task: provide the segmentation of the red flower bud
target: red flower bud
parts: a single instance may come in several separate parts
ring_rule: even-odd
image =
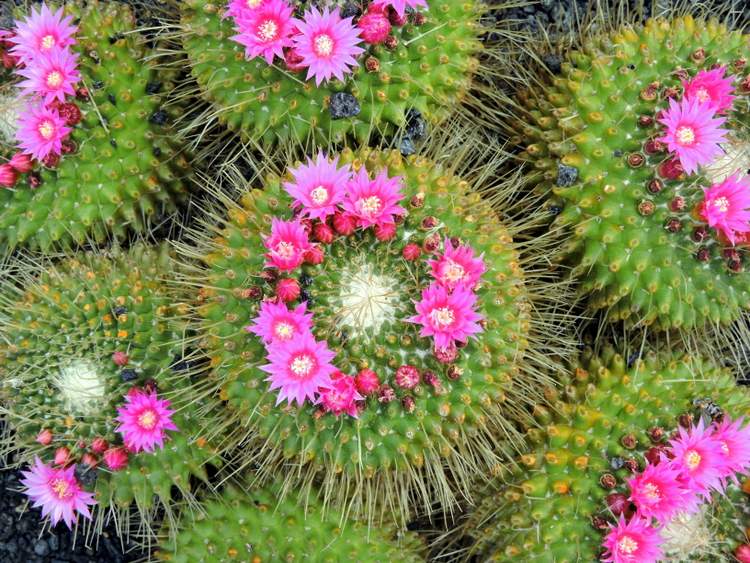
[[[396,227],[394,223],[386,223],[384,224],[380,224],[375,227],[375,235],[377,239],[384,242],[390,240],[395,237],[396,233]]]
[[[369,395],[376,392],[380,386],[380,381],[376,373],[369,369],[362,369],[355,377],[355,384],[358,392],[364,395]]]
[[[325,255],[324,250],[318,246],[314,246],[305,252],[304,259],[306,263],[313,265],[317,265],[322,263],[324,259]]]
[[[121,367],[127,365],[129,361],[129,356],[125,352],[119,351],[115,351],[112,355],[112,360],[116,365]]]
[[[399,386],[405,389],[411,389],[415,387],[419,384],[421,376],[419,370],[415,367],[411,365],[402,365],[396,370],[395,379],[395,383]]]
[[[356,229],[356,223],[355,218],[350,215],[343,213],[336,213],[333,218],[333,224],[335,231],[344,236],[348,236],[354,233]]]
[[[403,257],[409,261],[414,261],[418,259],[421,254],[421,250],[420,246],[414,243],[409,243],[403,248],[402,253]]]
[[[8,164],[16,170],[17,172],[22,174],[27,173],[32,170],[34,163],[32,157],[29,155],[24,153],[18,152],[12,156]]]
[[[128,452],[123,448],[112,448],[105,451],[103,458],[107,468],[114,472],[122,469],[128,464]]]
[[[92,441],[91,448],[92,451],[97,454],[101,454],[105,452],[109,447],[108,442],[101,437],[97,437]]]
[[[365,42],[371,44],[382,44],[391,32],[391,24],[388,17],[381,11],[373,11],[368,9],[359,19],[357,26],[360,30],[360,35]]]
[[[56,449],[54,459],[54,463],[57,465],[65,465],[69,462],[70,458],[70,452],[68,448],[63,446]]]
[[[297,280],[289,278],[285,278],[280,280],[279,280],[276,286],[276,293],[280,300],[284,302],[291,302],[299,298],[301,290]]]
[[[5,164],[0,165],[0,186],[9,188],[13,187],[16,183],[18,179],[18,174],[14,168],[9,164],[5,163]]]
[[[44,429],[39,432],[36,438],[37,442],[43,445],[48,445],[52,442],[53,436],[52,432],[48,429]]]
[[[325,223],[319,223],[314,226],[313,231],[314,238],[320,242],[324,244],[330,244],[334,238],[334,234],[332,229]]]

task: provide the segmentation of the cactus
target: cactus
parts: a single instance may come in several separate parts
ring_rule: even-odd
[[[0,453],[18,452],[17,463],[29,462],[36,456],[64,467],[75,463],[80,482],[95,493],[101,519],[110,513],[125,517],[129,506],[136,505],[144,524],[150,521],[157,505],[168,510],[176,491],[184,498],[191,498],[192,478],[207,481],[206,463],[220,464],[210,440],[211,403],[199,383],[190,383],[198,372],[182,362],[184,327],[180,318],[185,308],[178,294],[169,293],[160,276],[171,268],[167,246],[152,249],[139,243],[127,251],[115,249],[109,254],[85,253],[44,269],[15,262],[8,265],[18,286],[7,280],[3,285],[0,357],[0,410],[13,432],[0,440]],[[145,388],[171,400],[178,432],[167,432],[166,446],[151,453],[122,447],[123,437],[118,431],[118,407],[123,406],[126,394]]]
[[[608,522],[614,522],[612,499],[628,491],[624,480],[631,476],[631,471],[644,468],[645,460],[668,439],[670,431],[696,417],[716,416],[720,410],[734,418],[750,413],[750,393],[737,387],[731,372],[696,358],[650,353],[631,367],[609,347],[598,358],[587,350],[580,364],[563,380],[563,392],[550,391],[551,408],[538,406],[535,412],[538,424],[526,431],[530,450],[519,458],[517,466],[496,482],[462,528],[475,542],[470,552],[480,560],[515,561],[587,561],[596,560]],[[664,552],[678,560],[694,560],[717,560],[728,555],[740,544],[746,544],[745,528],[748,524],[747,496],[732,484],[725,497],[714,493],[712,504],[704,504],[697,514],[678,516],[664,526]]]
[[[244,491],[230,485],[221,496],[205,501],[202,506],[204,513],[193,513],[185,518],[173,544],[164,543],[163,547],[154,554],[158,560],[176,563],[209,563],[267,561],[289,561],[293,560],[329,562],[350,561],[375,562],[396,561],[415,562],[424,561],[422,554],[424,547],[416,534],[408,531],[397,540],[388,528],[370,528],[359,522],[346,520],[342,514],[325,513],[320,502],[316,500],[303,508],[289,498],[279,502],[281,487],[277,484],[261,489]]]
[[[169,76],[157,72],[154,64],[143,60],[149,53],[144,39],[134,33],[135,19],[130,8],[120,3],[91,1],[66,3],[66,12],[78,19],[77,43],[71,48],[81,56],[78,61],[82,87],[76,100],[82,119],[73,129],[67,149],[75,152],[63,155],[58,164],[40,165],[12,189],[0,191],[0,244],[7,248],[23,245],[44,250],[123,237],[130,231],[146,231],[150,219],[159,214],[175,212],[177,201],[185,198],[186,189],[182,179],[187,174],[188,164],[167,123],[169,116],[162,106],[165,91],[169,90]]]
[[[728,324],[738,318],[750,302],[750,278],[747,273],[747,246],[741,236],[729,240],[721,229],[710,225],[706,215],[704,190],[720,183],[730,174],[748,170],[746,138],[749,84],[746,63],[750,55],[748,37],[714,21],[695,20],[688,16],[668,20],[652,19],[643,26],[626,26],[612,33],[595,32],[563,64],[562,72],[543,92],[529,91],[521,96],[526,123],[520,126],[525,159],[531,166],[530,179],[538,193],[550,194],[549,210],[562,210],[552,228],[565,234],[562,256],[581,280],[580,290],[592,310],[606,309],[607,319],[654,325],[662,329],[678,328],[689,329]],[[680,104],[701,95],[685,92],[685,87],[715,68],[723,68],[736,96],[731,107],[720,110],[715,117],[724,119],[725,142],[708,144],[707,155],[696,169],[663,140],[668,128],[661,121],[672,103]],[[704,116],[714,112],[703,108]]]
[[[392,32],[384,44],[359,44],[367,49],[358,59],[359,65],[345,82],[335,80],[316,86],[314,82],[305,80],[305,73],[292,72],[278,57],[272,66],[261,59],[246,60],[242,46],[231,39],[235,34],[232,18],[221,19],[228,2],[206,3],[200,0],[188,0],[183,6],[180,35],[201,95],[211,103],[211,108],[199,114],[189,125],[204,134],[207,125],[217,120],[246,139],[259,142],[266,148],[288,141],[340,142],[350,136],[363,143],[377,135],[390,136],[410,121],[417,127],[419,113],[428,124],[436,125],[454,111],[468,90],[472,75],[480,65],[477,56],[481,48],[479,19],[482,9],[478,2],[429,1],[429,9],[411,13],[406,24],[392,25]],[[336,108],[337,99],[345,101],[351,111],[342,117]],[[425,133],[413,131],[415,138]]]

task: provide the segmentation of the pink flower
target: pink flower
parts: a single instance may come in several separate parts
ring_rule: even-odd
[[[679,437],[669,442],[671,447],[673,458],[670,463],[674,468],[680,471],[683,481],[688,489],[705,497],[710,497],[710,489],[723,490],[722,477],[726,475],[729,462],[723,451],[722,443],[714,437],[712,427],[705,428],[702,420],[689,430],[679,427]]]
[[[57,469],[43,463],[39,458],[35,457],[33,466],[30,470],[21,472],[24,477],[21,482],[26,488],[25,493],[33,502],[35,507],[42,507],[42,517],[50,516],[53,527],[62,519],[71,530],[77,517],[76,512],[90,519],[91,515],[88,507],[96,504],[93,493],[83,490],[75,477],[75,466]]]
[[[672,467],[667,462],[654,465],[648,464],[642,473],[636,475],[627,481],[630,491],[630,497],[627,499],[635,504],[640,515],[646,518],[654,518],[660,523],[666,523],[679,511],[692,511],[697,503],[696,495],[685,489],[680,479],[680,471]]]
[[[357,391],[354,378],[337,371],[333,374],[331,383],[329,388],[322,389],[318,403],[322,404],[325,410],[339,416],[344,413],[356,418],[358,417],[356,401],[365,399]]]
[[[299,21],[292,17],[293,7],[289,5],[283,0],[267,0],[255,9],[247,11],[237,20],[239,34],[231,38],[245,47],[246,58],[250,60],[261,55],[271,65],[275,56],[284,58],[284,48],[292,46],[292,36]]]
[[[312,327],[312,313],[306,313],[307,303],[303,302],[292,311],[283,303],[273,303],[268,301],[262,303],[258,316],[254,319],[254,323],[245,329],[260,337],[265,344],[288,341],[298,337],[302,334],[310,331]]]
[[[414,9],[421,7],[427,8],[428,6],[426,0],[375,0],[371,3],[373,7],[384,7],[391,6],[399,17],[403,17],[407,7]]]
[[[431,267],[431,274],[440,284],[451,290],[458,286],[462,286],[473,291],[486,269],[482,256],[475,258],[473,249],[466,245],[461,245],[454,248],[449,238],[444,240],[444,252],[435,260],[427,261]]]
[[[736,478],[735,473],[746,474],[750,471],[750,424],[742,427],[743,418],[733,421],[726,415],[721,423],[717,425],[713,435],[714,439],[718,441],[721,445],[721,451],[725,460],[725,476]]]
[[[666,144],[669,150],[677,155],[685,171],[689,174],[694,173],[699,166],[710,163],[721,151],[719,144],[726,141],[725,135],[728,131],[719,127],[727,120],[723,118],[716,118],[710,102],[703,102],[695,98],[689,100],[685,98],[678,103],[670,97],[669,102],[669,110],[662,112],[659,122],[666,126],[666,134],[657,140]]]
[[[275,267],[282,271],[290,271],[300,266],[304,260],[305,252],[311,248],[307,232],[299,220],[289,221],[273,218],[272,223],[271,235],[264,240],[264,245],[269,251],[266,255],[267,260],[266,267]]]
[[[75,96],[76,91],[73,85],[81,79],[77,69],[77,54],[72,54],[66,49],[59,49],[41,56],[33,64],[17,72],[22,76],[28,79],[19,83],[19,87],[27,94],[42,96],[45,104],[49,104],[55,100],[64,102],[66,95]]]
[[[704,202],[702,208],[702,216],[710,226],[723,234],[734,245],[736,241],[736,235],[750,232],[750,176],[740,177],[738,173],[726,178],[723,182],[704,189]]]
[[[654,563],[662,558],[662,552],[660,546],[662,539],[658,530],[652,527],[648,520],[637,515],[626,521],[624,516],[620,515],[617,526],[610,525],[610,530],[603,542],[603,546],[607,551],[602,561],[606,563]]]
[[[443,286],[434,283],[422,291],[422,300],[415,303],[417,314],[406,321],[422,325],[420,336],[433,336],[436,348],[450,348],[455,341],[466,342],[469,337],[482,331],[481,326],[476,322],[484,318],[473,310],[478,297],[472,292],[462,287],[458,287],[451,293]]]
[[[63,7],[52,13],[44,3],[39,11],[33,8],[29,17],[16,24],[16,36],[11,40],[16,44],[10,51],[15,55],[27,66],[39,56],[75,44],[73,36],[77,30],[76,26],[71,25],[72,16],[63,16]]]
[[[323,80],[330,80],[332,76],[343,81],[345,73],[351,72],[351,67],[359,66],[355,57],[364,51],[356,45],[361,42],[357,28],[353,25],[351,17],[341,19],[338,7],[331,12],[326,7],[322,13],[314,6],[305,12],[303,21],[297,24],[299,34],[293,37],[296,54],[303,58],[301,64],[308,68],[306,80],[314,77],[318,87]]]
[[[401,191],[402,177],[389,178],[386,170],[382,170],[373,181],[371,180],[364,165],[349,183],[347,196],[343,204],[345,211],[356,219],[357,226],[363,228],[394,223],[396,216],[405,215],[405,209],[398,204],[404,197]]]
[[[19,142],[19,147],[35,159],[41,161],[50,154],[61,155],[62,141],[70,132],[70,128],[65,125],[65,121],[55,109],[46,107],[41,104],[28,106],[18,120],[18,129],[16,135]]]
[[[122,407],[117,408],[119,416],[115,419],[122,424],[114,430],[122,434],[126,447],[136,453],[144,450],[150,452],[154,451],[156,445],[163,449],[166,430],[178,430],[171,418],[174,412],[168,408],[170,404],[169,400],[158,399],[155,391],[146,392],[137,390],[125,396],[126,404]]]
[[[713,111],[720,113],[731,107],[734,101],[732,81],[732,77],[725,78],[726,67],[722,66],[708,71],[702,70],[690,81],[683,81],[684,95],[685,99],[696,99],[701,102],[709,102],[709,105]]]
[[[337,369],[330,363],[336,354],[329,350],[325,341],[317,343],[311,333],[307,332],[292,340],[269,345],[267,358],[270,363],[259,368],[270,374],[267,380],[271,382],[270,390],[280,389],[276,404],[281,403],[285,398],[290,405],[295,400],[300,406],[307,399],[314,399],[315,394],[322,388],[328,388],[332,386],[331,375]]]
[[[223,17],[224,18],[231,17],[240,20],[248,18],[252,12],[260,8],[267,0],[231,0]]]
[[[352,176],[348,164],[337,169],[338,156],[331,163],[320,151],[315,161],[308,159],[308,163],[290,171],[295,181],[284,183],[285,190],[294,198],[293,207],[302,206],[302,216],[323,221],[330,215],[334,215],[336,206],[344,200],[347,184]]]

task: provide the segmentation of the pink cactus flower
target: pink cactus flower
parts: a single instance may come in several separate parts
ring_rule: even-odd
[[[307,398],[313,401],[320,389],[332,387],[331,375],[337,370],[330,362],[336,354],[329,350],[325,341],[317,342],[309,331],[290,341],[270,344],[268,348],[268,364],[259,368],[269,374],[267,381],[271,382],[270,390],[279,389],[279,394],[276,402],[278,406],[285,398],[289,404],[295,401],[301,406]]]
[[[35,457],[34,464],[29,471],[23,471],[21,483],[26,488],[24,492],[33,502],[34,507],[42,507],[42,518],[49,516],[54,527],[62,519],[71,530],[79,514],[90,519],[91,515],[88,507],[96,504],[93,493],[83,490],[75,477],[75,465],[67,468],[54,468],[43,463],[39,458]]]
[[[382,170],[373,181],[363,165],[348,186],[348,192],[343,204],[344,210],[351,216],[355,218],[358,227],[363,228],[380,225],[393,224],[396,216],[405,215],[405,209],[398,204],[404,197],[401,192],[402,184],[402,177],[388,177],[387,170]]]
[[[697,498],[695,494],[685,488],[680,480],[681,472],[665,462],[661,462],[655,465],[648,464],[644,470],[627,481],[630,491],[629,501],[635,504],[639,514],[647,518],[653,518],[662,524],[666,523],[677,513],[683,511],[692,512],[697,505]]]
[[[45,104],[50,104],[56,100],[62,103],[67,96],[75,96],[76,91],[75,85],[80,79],[80,75],[77,69],[78,54],[72,54],[68,49],[59,49],[38,57],[32,65],[18,71],[18,74],[26,78],[18,84],[24,94],[41,96]]]
[[[663,112],[659,120],[666,128],[666,134],[657,140],[667,145],[668,150],[677,156],[685,171],[689,174],[695,173],[699,166],[709,164],[721,151],[719,144],[726,141],[727,130],[720,127],[727,119],[717,118],[710,102],[701,102],[698,98],[684,99],[679,102],[669,98],[669,110]]]
[[[683,81],[684,95],[685,99],[696,99],[701,102],[709,102],[709,107],[717,113],[721,113],[732,107],[734,96],[731,95],[733,91],[732,81],[732,77],[725,77],[726,69],[725,65],[708,71],[703,70],[699,71],[696,76],[689,81]]]
[[[373,8],[379,7],[383,8],[388,6],[392,7],[399,17],[403,18],[407,7],[417,10],[420,7],[427,8],[428,6],[426,0],[375,0],[371,3]]]
[[[449,238],[445,238],[444,251],[436,260],[427,261],[431,268],[431,273],[436,281],[451,291],[460,286],[473,290],[479,282],[486,269],[482,254],[475,258],[473,249],[466,245],[460,245],[454,248]]]
[[[662,552],[660,546],[662,539],[659,531],[651,526],[648,520],[637,515],[626,521],[624,515],[620,515],[617,525],[610,525],[610,530],[602,543],[607,552],[601,562],[608,563],[654,563],[662,559]]]
[[[748,474],[750,471],[750,424],[742,426],[743,422],[742,418],[733,421],[726,415],[720,424],[716,426],[713,436],[721,445],[721,451],[725,459],[725,476],[733,478],[736,482],[736,474]]]
[[[420,337],[433,336],[436,348],[450,348],[456,341],[465,343],[470,336],[482,332],[482,328],[478,323],[483,317],[474,310],[478,298],[473,292],[459,286],[451,293],[443,286],[434,283],[422,291],[422,300],[414,303],[418,314],[407,319],[407,322],[418,324],[422,326]]]
[[[158,398],[155,391],[146,392],[139,390],[132,393],[128,393],[125,398],[126,404],[117,409],[119,416],[115,419],[121,424],[114,430],[122,434],[126,447],[136,453],[142,451],[153,452],[156,446],[163,449],[167,430],[178,431],[172,420],[173,411],[169,409],[170,401]]]
[[[354,378],[337,371],[332,375],[330,387],[321,389],[320,396],[318,403],[323,405],[325,410],[332,413],[337,416],[345,413],[355,418],[358,417],[357,401],[363,400],[365,398],[358,393]]]
[[[670,463],[675,469],[679,470],[686,488],[706,498],[710,498],[711,490],[723,491],[724,485],[722,479],[728,472],[729,461],[723,450],[723,444],[716,438],[712,427],[706,428],[702,420],[697,425],[688,430],[680,426],[678,438],[670,441],[673,458]]]
[[[266,267],[275,267],[282,271],[290,271],[295,269],[303,263],[305,254],[311,247],[304,225],[299,220],[291,221],[286,221],[273,217],[271,235],[264,240],[264,245],[269,251],[266,255]]]
[[[41,161],[50,154],[59,155],[61,152],[63,139],[70,133],[70,129],[65,125],[65,121],[56,110],[40,104],[35,104],[28,107],[18,119],[18,129],[16,135],[21,149],[34,158]]]
[[[284,58],[284,48],[292,46],[292,37],[299,21],[292,17],[294,8],[283,0],[266,0],[254,10],[245,11],[236,21],[239,34],[232,37],[232,39],[245,47],[246,59],[251,60],[256,57],[263,57],[268,64],[272,64],[274,57]]]
[[[361,42],[358,29],[353,25],[351,17],[341,19],[338,7],[331,12],[326,7],[322,13],[315,7],[312,7],[304,13],[303,21],[297,24],[299,34],[293,37],[295,44],[295,53],[303,58],[301,64],[308,68],[307,79],[314,78],[317,86],[333,77],[343,81],[345,74],[352,72],[352,68],[358,65],[355,57],[362,53],[363,49],[357,46]]]
[[[306,313],[307,302],[299,304],[295,309],[290,311],[284,303],[262,302],[259,312],[252,325],[245,329],[258,336],[267,344],[292,340],[311,330],[313,313]]]
[[[742,176],[734,174],[720,183],[704,189],[704,202],[701,213],[708,225],[721,233],[734,245],[739,235],[750,232],[750,176]]]
[[[63,7],[52,13],[44,3],[39,10],[32,8],[31,13],[25,20],[16,23],[16,35],[12,40],[16,44],[10,51],[17,56],[22,63],[28,65],[38,57],[69,46],[75,44],[74,35],[78,28],[71,24],[72,16],[65,16]]]
[[[331,163],[320,151],[315,160],[309,159],[306,164],[290,171],[293,177],[293,182],[287,182],[283,185],[293,200],[293,207],[302,207],[302,216],[323,221],[329,216],[335,213],[339,204],[343,202],[346,192],[347,185],[351,177],[351,171],[348,165],[337,167],[338,156]]]

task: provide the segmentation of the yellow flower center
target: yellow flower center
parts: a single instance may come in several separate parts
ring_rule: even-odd
[[[55,88],[61,85],[63,79],[60,73],[56,71],[53,71],[48,74],[46,82],[49,87]]]
[[[308,375],[312,369],[314,364],[313,359],[308,355],[304,354],[298,356],[294,358],[291,364],[291,369],[293,373],[299,377],[304,377]]]
[[[704,102],[709,100],[710,96],[708,92],[705,88],[698,88],[695,94],[699,101]]]
[[[465,275],[465,271],[463,267],[459,264],[451,260],[449,260],[447,265],[444,271],[444,277],[447,281],[451,282],[455,282],[459,281],[463,279]]]
[[[700,455],[697,451],[693,450],[689,450],[685,456],[685,461],[689,470],[694,471],[700,464],[702,459]]]
[[[60,479],[56,479],[51,482],[51,488],[57,497],[62,500],[70,496],[69,485],[65,480]]]
[[[153,429],[156,424],[157,420],[157,415],[152,409],[148,409],[139,415],[138,420],[138,425],[147,430]]]
[[[676,139],[679,145],[691,145],[695,142],[696,138],[695,132],[693,128],[688,126],[679,126],[676,131]]]
[[[43,120],[38,127],[38,131],[41,136],[45,139],[49,140],[54,136],[55,128],[53,123],[48,120]]]
[[[644,487],[646,497],[651,500],[656,501],[660,500],[661,498],[660,490],[658,486],[652,483],[647,483]]]
[[[43,37],[41,41],[41,45],[42,49],[46,50],[50,50],[51,49],[55,46],[56,42],[55,38],[51,35],[47,35]]]
[[[257,8],[261,4],[263,0],[247,0],[246,4],[248,8],[252,9]]]
[[[260,39],[265,42],[271,41],[277,37],[278,33],[278,26],[276,22],[270,19],[265,21],[260,25],[258,27],[257,34]]]
[[[293,326],[289,323],[281,322],[276,325],[274,331],[277,337],[281,339],[286,340],[292,337],[294,330]]]
[[[295,247],[292,243],[286,242],[280,242],[276,247],[276,252],[281,258],[286,259],[290,259],[294,256],[295,252]]]
[[[624,536],[617,544],[619,552],[629,555],[633,553],[637,550],[639,546],[638,542],[629,536]]]
[[[713,205],[717,210],[723,213],[727,212],[729,208],[729,202],[728,198],[724,197],[720,197],[714,200]]]
[[[358,200],[358,206],[362,212],[368,215],[371,215],[379,211],[381,207],[381,200],[376,196],[372,196]]]
[[[333,39],[327,34],[319,34],[314,40],[314,49],[317,55],[325,57],[329,56],[332,53],[334,45]]]
[[[315,204],[320,205],[326,202],[328,198],[328,190],[321,185],[315,188],[310,192],[310,196],[312,200]]]
[[[437,308],[430,312],[430,317],[434,324],[444,327],[448,326],[454,322],[455,316],[453,310],[447,307]]]

